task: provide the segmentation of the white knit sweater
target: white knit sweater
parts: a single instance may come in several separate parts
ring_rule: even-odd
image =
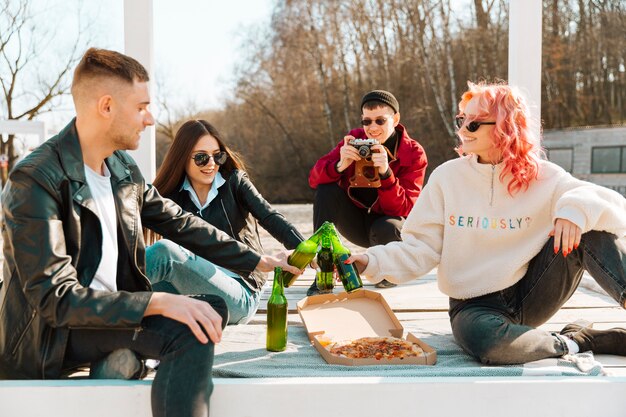
[[[502,165],[478,164],[476,156],[466,156],[443,163],[432,174],[402,228],[402,241],[369,248],[366,252],[370,260],[364,274],[372,283],[386,279],[397,284],[420,277],[438,265],[438,284],[441,291],[451,297],[459,299],[471,298],[504,289],[518,282],[524,275],[530,261],[541,249],[548,239],[556,218],[567,219],[579,226],[584,233],[593,230],[608,231],[623,239],[626,234],[626,199],[612,190],[576,179],[556,165],[547,161],[539,161],[539,179],[531,182],[529,189],[511,196],[507,190],[508,180],[499,181]]]

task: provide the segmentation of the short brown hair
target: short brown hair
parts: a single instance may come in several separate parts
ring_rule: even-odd
[[[89,48],[80,61],[75,70],[72,85],[72,94],[75,94],[75,88],[81,81],[101,77],[112,78],[126,82],[132,85],[135,81],[146,82],[150,81],[147,69],[136,60],[128,56],[115,51],[95,48]]]

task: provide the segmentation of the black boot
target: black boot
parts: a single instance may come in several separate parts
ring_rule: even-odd
[[[611,354],[615,355],[626,356],[626,329],[620,328],[614,328],[607,330],[598,330],[588,327],[582,327],[575,324],[570,324],[563,329],[561,334],[571,339],[578,344],[580,352],[591,351],[596,354]]]
[[[383,280],[375,284],[375,288],[383,289],[386,288],[391,288],[397,286],[397,284],[390,282],[385,279],[383,279]]]
[[[308,289],[306,293],[307,296],[311,296],[320,294],[320,290],[319,290],[315,281],[315,279]]]

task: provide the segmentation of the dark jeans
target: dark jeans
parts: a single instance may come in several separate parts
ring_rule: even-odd
[[[127,348],[135,352],[142,358],[158,359],[160,363],[151,391],[152,412],[154,417],[169,416],[208,416],[209,399],[213,389],[211,374],[214,356],[214,344],[210,341],[206,344],[201,344],[186,325],[162,316],[149,316],[142,321],[140,331],[121,329],[99,330],[71,330],[63,368],[70,369],[82,364],[88,364],[104,358],[110,353],[118,349]],[[229,319],[225,302],[219,297],[212,295],[193,296],[208,302],[222,317],[222,323],[224,327]]]
[[[385,244],[394,241],[401,241],[400,231],[405,219],[398,216],[387,216],[375,213],[368,213],[367,209],[357,207],[344,190],[337,183],[320,184],[316,190],[313,214],[314,231],[318,229],[325,221],[333,222],[340,234],[353,243],[365,248],[372,246]]]
[[[553,237],[549,239],[540,252],[533,258],[525,275],[517,284],[501,291],[466,300],[450,299],[449,313],[454,337],[464,350],[485,364],[515,364],[564,355],[569,352],[563,339],[555,334],[534,328],[544,323],[557,312],[575,291],[585,270],[592,276],[605,291],[623,307],[626,297],[626,254],[616,245],[616,236],[605,232],[592,231],[583,235],[579,247],[566,257],[560,252],[555,255]]]

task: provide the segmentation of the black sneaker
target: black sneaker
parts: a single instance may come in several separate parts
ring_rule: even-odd
[[[306,295],[308,296],[312,296],[317,295],[321,293],[317,286],[315,281],[313,281],[313,282],[309,288],[307,290]]]
[[[578,344],[580,352],[591,351],[596,354],[611,354],[615,355],[626,356],[626,329],[620,328],[614,328],[607,330],[598,330],[588,327],[582,327],[573,323],[568,325],[562,330],[561,334],[571,339]]]
[[[397,284],[390,282],[385,279],[383,279],[383,280],[375,284],[375,288],[379,288],[382,289],[387,288],[391,288],[397,286]]]

